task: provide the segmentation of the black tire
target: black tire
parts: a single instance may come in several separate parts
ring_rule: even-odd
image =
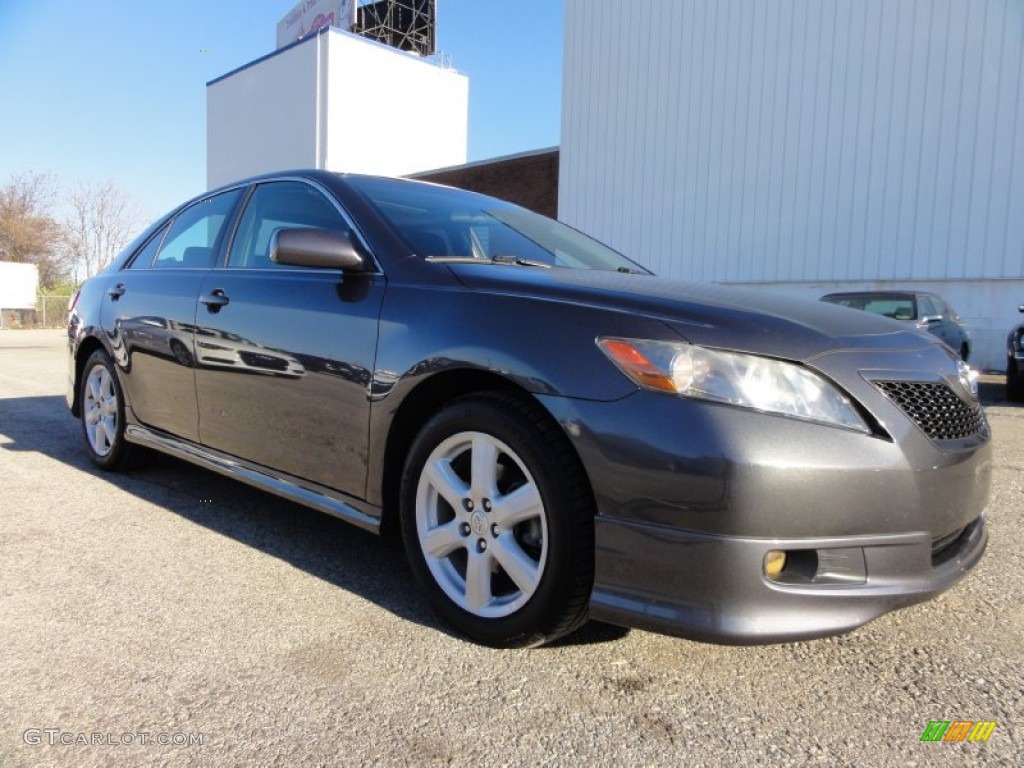
[[[124,470],[139,466],[150,455],[144,448],[127,443],[124,437],[125,421],[124,396],[113,364],[105,351],[96,349],[86,361],[79,384],[80,419],[86,451],[91,461],[98,467],[106,471]],[[98,401],[89,392],[94,374],[102,380],[103,397],[110,405],[105,411],[101,406],[98,412],[91,404]],[[90,433],[90,426],[97,426],[93,421],[97,416],[107,424],[103,429],[105,438],[100,437],[101,446]],[[108,420],[102,418],[107,415],[114,417]]]
[[[417,582],[439,617],[472,640],[492,647],[515,648],[541,645],[572,632],[586,621],[594,567],[594,500],[582,466],[563,432],[536,403],[517,395],[497,392],[472,395],[452,402],[431,419],[418,433],[407,455],[401,483],[401,529],[406,552]],[[494,451],[493,475],[494,502],[482,498],[456,511],[425,471],[428,459],[451,469],[467,499],[477,496],[472,475],[473,455],[480,455],[477,439]],[[517,505],[508,501],[515,491],[539,502],[528,505],[533,517],[501,529],[502,515]],[[469,574],[474,557],[484,583],[475,593],[487,595],[489,602],[478,609],[472,605]],[[519,578],[503,567],[509,552],[524,553],[537,571],[518,570]],[[441,549],[427,558],[422,537],[443,527],[450,527]],[[450,460],[437,451],[452,451]]]
[[[1024,375],[1020,372],[1017,361],[1012,358],[1008,360],[1006,374],[1006,396],[1009,401],[1016,402],[1024,402]]]

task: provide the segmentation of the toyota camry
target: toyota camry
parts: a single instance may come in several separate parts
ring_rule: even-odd
[[[81,422],[85,451],[101,470],[127,469],[155,449],[370,529],[401,535],[415,578],[438,615],[476,642],[505,647],[538,645],[567,634],[590,618],[709,641],[732,643],[782,642],[847,632],[891,610],[930,598],[957,581],[981,559],[987,540],[984,516],[992,469],[989,429],[968,369],[938,338],[893,320],[817,302],[666,280],[574,229],[497,199],[418,181],[297,170],[249,179],[210,191],[160,218],[79,291],[69,316],[68,404]]]

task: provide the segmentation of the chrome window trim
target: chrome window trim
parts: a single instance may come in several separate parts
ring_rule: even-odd
[[[179,217],[188,210],[210,198],[250,186],[250,183],[236,183],[204,194],[183,205],[175,211],[155,234],[141,245],[124,264],[119,271],[123,271],[132,268],[138,256],[157,236],[161,236],[161,242],[157,248],[152,261],[146,268],[157,270],[173,269],[177,271],[197,269],[208,270],[215,268],[217,264],[212,264],[205,267],[189,267],[163,268],[155,266],[156,260],[163,246],[163,241]],[[238,219],[237,210],[233,209],[227,217],[233,220],[231,227],[232,236]],[[218,239],[222,238],[225,233],[218,234]]]

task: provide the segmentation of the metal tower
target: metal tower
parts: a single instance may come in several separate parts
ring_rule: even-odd
[[[422,56],[429,56],[435,54],[436,36],[436,0],[380,0],[357,8],[357,22],[352,32],[402,50],[414,52]]]

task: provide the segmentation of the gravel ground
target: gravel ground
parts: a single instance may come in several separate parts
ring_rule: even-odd
[[[988,407],[996,447],[989,552],[973,575],[935,601],[888,615],[842,638],[759,648],[720,647],[595,624],[552,648],[506,652],[477,647],[447,633],[418,599],[400,548],[337,521],[172,459],[159,459],[152,467],[127,475],[103,475],[86,464],[79,429],[63,404],[64,355],[61,332],[0,331],[0,748],[0,766],[247,765],[308,766],[384,764],[531,765],[1019,765],[1024,764],[1024,610],[1024,525],[1024,409],[996,402]],[[930,720],[998,720],[987,743],[921,743],[918,738]],[[173,741],[201,735],[202,744],[158,744]],[[997,379],[986,379],[990,402],[998,395]],[[104,744],[60,743],[92,739],[95,732]]]

